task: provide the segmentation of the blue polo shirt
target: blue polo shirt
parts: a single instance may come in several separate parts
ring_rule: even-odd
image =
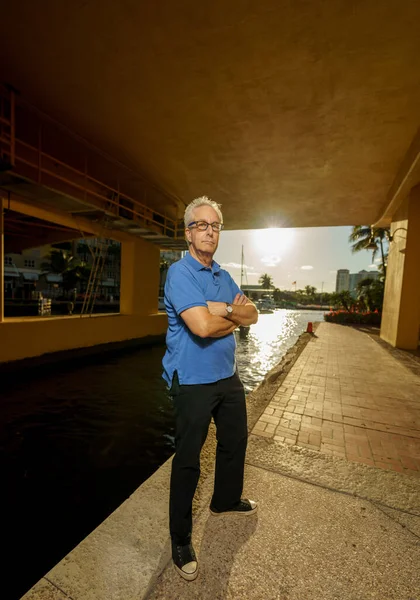
[[[236,294],[242,292],[231,276],[214,261],[211,267],[206,267],[196,260],[188,253],[184,258],[170,266],[166,279],[164,299],[168,318],[168,329],[166,339],[167,350],[163,359],[164,372],[163,377],[170,388],[174,374],[177,370],[180,384],[185,385],[212,383],[232,376],[236,369],[235,353],[236,343],[233,333],[220,338],[201,338],[190,331],[180,315],[183,311],[196,306],[207,307],[206,301],[233,302]]]

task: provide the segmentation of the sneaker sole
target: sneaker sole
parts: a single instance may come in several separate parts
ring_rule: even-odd
[[[195,572],[191,574],[186,572],[181,569],[174,563],[173,564],[174,568],[179,575],[184,579],[188,581],[192,581],[196,579],[198,575],[198,564]]]
[[[235,510],[220,512],[215,512],[210,509],[212,508],[209,508],[210,512],[213,516],[218,517],[226,515],[233,515],[244,516],[248,517],[254,515],[258,510],[258,503],[255,508],[249,511],[233,511]]]

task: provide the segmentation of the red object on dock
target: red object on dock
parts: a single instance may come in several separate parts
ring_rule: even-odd
[[[309,333],[313,333],[313,326],[312,322],[308,322],[307,327],[307,328],[306,332]]]

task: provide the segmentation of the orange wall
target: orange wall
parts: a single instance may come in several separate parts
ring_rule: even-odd
[[[39,356],[46,353],[93,346],[98,344],[117,342],[149,336],[156,336],[166,333],[167,319],[166,312],[153,315],[146,316],[136,315],[98,315],[90,317],[71,316],[66,317],[8,319],[0,325],[0,362],[11,361],[26,358]]]

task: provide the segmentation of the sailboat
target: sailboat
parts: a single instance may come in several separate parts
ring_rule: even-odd
[[[240,289],[242,290],[244,275],[245,273],[246,282],[248,285],[248,282],[246,270],[244,272],[244,251],[243,246],[242,244],[241,259],[241,274]],[[244,326],[240,325],[239,328],[239,333],[240,337],[245,338],[246,338],[249,332],[250,328],[250,326]]]

